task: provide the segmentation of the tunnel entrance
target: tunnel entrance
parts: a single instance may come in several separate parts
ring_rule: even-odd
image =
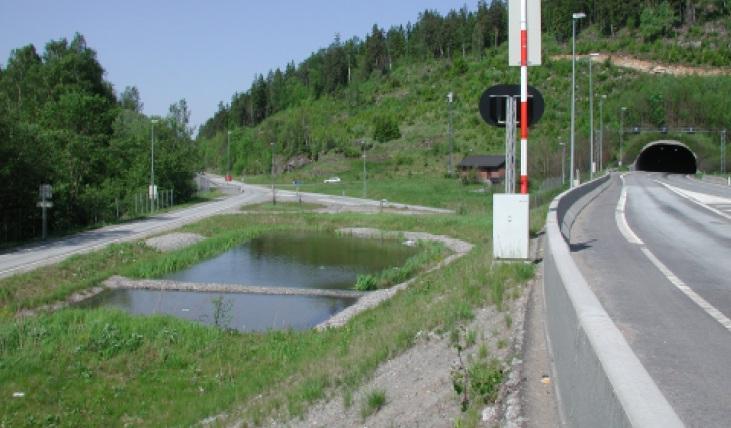
[[[686,146],[680,142],[672,141],[658,141],[647,145],[643,148],[635,162],[635,169],[639,171],[660,172],[664,172],[686,174],[692,174],[696,173],[697,167],[697,162],[695,154]]]

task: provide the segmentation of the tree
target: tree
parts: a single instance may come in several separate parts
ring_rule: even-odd
[[[375,24],[372,28],[371,34],[366,38],[365,47],[364,72],[368,77],[374,70],[385,74],[387,63],[387,56],[385,38],[382,30]]]
[[[143,108],[143,104],[141,100],[139,92],[136,86],[127,86],[124,90],[120,96],[120,104],[122,108],[136,112],[141,113]]]

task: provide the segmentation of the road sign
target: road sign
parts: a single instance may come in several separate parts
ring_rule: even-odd
[[[48,184],[42,184],[39,189],[40,198],[43,199],[51,199],[52,197],[52,186]]]
[[[53,203],[49,201],[41,201],[36,204],[37,207],[42,208],[49,208],[53,207]]]
[[[541,65],[541,4],[540,0],[526,0],[527,8],[527,66],[533,66]],[[521,27],[520,4],[521,0],[509,0],[508,5],[508,26],[509,66],[521,66],[521,36],[520,31]]]
[[[520,96],[520,85],[514,85],[500,84],[491,87],[482,93],[479,103],[479,108],[481,116],[485,122],[491,125],[499,127],[505,127],[505,98],[510,97],[518,99]],[[528,125],[530,126],[538,122],[542,116],[544,111],[544,101],[541,93],[532,86],[528,86]],[[521,117],[520,109],[516,109],[516,123],[520,124]]]

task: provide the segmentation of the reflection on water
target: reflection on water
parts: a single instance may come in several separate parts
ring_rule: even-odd
[[[353,287],[358,274],[374,273],[390,267],[402,265],[417,250],[392,240],[360,239],[323,233],[303,232],[288,232],[267,234],[186,270],[169,275],[165,279],[189,282],[207,282],[264,286],[329,289],[344,289]],[[244,331],[262,331],[272,329],[306,329],[314,326],[354,303],[356,299],[313,296],[268,295],[235,293],[134,290],[121,289],[107,291],[83,303],[84,307],[114,307],[136,314],[168,314],[186,319]]]
[[[118,308],[136,314],[167,314],[194,321],[245,331],[264,331],[272,329],[306,329],[314,326],[354,303],[356,299],[313,296],[260,295],[254,294],[140,290],[119,289],[107,291],[83,303],[83,307],[109,307]]]
[[[358,274],[374,273],[390,267],[402,265],[417,250],[393,240],[361,239],[324,233],[308,232],[288,232],[282,233],[266,234],[216,257],[198,264],[188,269],[168,275],[165,279],[189,282],[208,282],[279,287],[342,289],[352,287]]]

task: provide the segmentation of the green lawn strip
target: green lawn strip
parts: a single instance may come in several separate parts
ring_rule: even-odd
[[[253,205],[246,205],[241,207],[241,211],[252,212],[297,212],[305,210],[313,210],[321,208],[324,208],[324,205],[309,203],[287,202],[277,202],[275,205],[270,202]]]

